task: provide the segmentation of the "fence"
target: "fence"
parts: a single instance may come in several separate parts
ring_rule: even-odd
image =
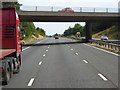
[[[114,50],[115,52],[119,52],[120,48],[120,45],[118,44],[111,43],[104,41],[94,40],[89,41],[93,44],[96,44],[94,45],[99,46],[110,50]]]
[[[71,7],[74,11],[75,12],[100,12],[113,13],[118,13],[119,9],[117,8],[100,8],[86,7]],[[66,7],[62,7],[48,6],[22,6],[21,5],[20,10],[27,11],[49,11],[56,12],[65,8]]]

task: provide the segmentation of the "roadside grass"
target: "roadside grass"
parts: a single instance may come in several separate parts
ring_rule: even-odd
[[[67,39],[73,40],[77,42],[81,42],[82,40],[75,38],[66,37],[69,38]]]
[[[28,37],[23,40],[21,40],[22,45],[23,44],[25,44],[38,40],[40,40],[46,37],[41,36],[38,38],[36,38],[36,37],[32,35],[33,36]]]
[[[101,36],[107,35],[109,39],[116,39],[120,39],[120,38],[118,38],[118,32],[119,30],[120,32],[120,30],[117,29],[119,28],[118,27],[114,25],[114,26],[111,27],[105,30],[92,35],[93,38],[101,38]]]

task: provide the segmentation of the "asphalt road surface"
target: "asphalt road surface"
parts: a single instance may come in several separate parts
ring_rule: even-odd
[[[51,38],[45,38],[45,39],[33,42],[32,43],[32,44],[36,44],[36,46],[25,46],[23,47],[22,58],[22,66],[20,71],[19,74],[15,74],[11,80],[10,81],[8,85],[2,87],[5,88],[117,88],[118,86],[118,56],[115,54],[106,52],[89,46],[83,43],[75,44],[70,44],[50,45],[45,45],[39,46],[40,43],[51,43],[68,42],[72,42],[74,41],[64,38],[57,39]]]

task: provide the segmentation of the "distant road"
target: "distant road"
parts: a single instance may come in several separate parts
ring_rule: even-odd
[[[74,41],[64,38],[57,39],[51,38],[46,38],[45,39],[32,42],[32,43],[37,45],[35,46],[29,46],[23,47],[24,49],[22,53],[22,61],[23,59],[21,70],[19,74],[14,75],[9,84],[5,86],[2,87],[5,88],[114,88],[118,87],[118,56],[108,53],[104,52],[104,51],[93,48],[87,45],[82,43],[76,44],[71,44],[51,45],[47,45],[39,46],[40,43],[49,43],[72,42]]]

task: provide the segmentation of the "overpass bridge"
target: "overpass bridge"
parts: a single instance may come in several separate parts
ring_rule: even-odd
[[[85,12],[81,11],[84,9],[82,8],[81,7],[79,13],[78,11],[74,12],[58,12],[58,10],[53,10],[53,7],[51,7],[51,10],[44,11],[41,9],[42,10],[38,10],[38,7],[35,7],[35,10],[22,10],[18,11],[18,14],[20,18],[20,21],[25,22],[86,22],[86,39],[87,41],[92,39],[92,24],[90,23],[98,21],[111,22],[119,22],[120,20],[120,13],[116,12],[109,12],[109,10],[107,7],[105,12],[97,12],[95,8],[94,7],[92,12]]]
[[[18,11],[19,16],[21,21],[26,22],[79,22],[94,21],[117,21],[119,18],[119,14],[117,13],[103,13],[97,12],[99,13],[95,12],[58,12],[42,11]]]

